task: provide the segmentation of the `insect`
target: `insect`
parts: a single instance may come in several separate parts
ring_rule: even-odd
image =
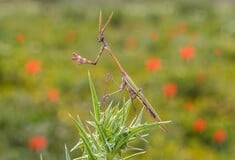
[[[97,38],[98,42],[102,44],[100,48],[99,52],[95,60],[93,61],[87,59],[74,52],[73,52],[72,56],[72,60],[73,60],[78,64],[87,64],[96,65],[98,62],[104,50],[108,51],[108,52],[120,71],[122,77],[122,81],[120,85],[120,89],[112,93],[105,96],[106,98],[113,94],[121,91],[125,89],[126,87],[130,95],[131,100],[133,100],[136,98],[143,104],[145,108],[152,118],[153,118],[158,122],[162,122],[161,118],[155,110],[150,103],[145,97],[142,91],[133,81],[121,65],[117,58],[116,57],[113,53],[107,42],[105,41],[104,36],[104,32],[110,22],[113,15],[113,11],[110,15],[103,27],[102,26],[102,13],[100,10],[99,17],[98,36]],[[159,126],[163,131],[167,131],[167,128],[163,125],[165,124],[160,124]]]

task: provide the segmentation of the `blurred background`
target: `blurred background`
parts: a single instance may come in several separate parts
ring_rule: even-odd
[[[77,65],[71,60],[71,54],[75,51],[90,59],[95,59],[99,49],[99,45],[96,41],[99,10],[102,8],[104,19],[114,10],[114,15],[105,35],[108,42],[113,51],[137,85],[144,90],[146,96],[164,120],[173,120],[168,126],[170,133],[164,133],[158,128],[151,130],[148,137],[149,143],[138,142],[137,145],[147,150],[146,154],[139,156],[139,159],[154,160],[158,159],[167,160],[196,160],[203,159],[212,160],[233,159],[235,148],[234,106],[235,92],[235,5],[233,1],[214,1],[150,0],[108,1],[44,0],[0,0],[0,7],[0,160],[22,159],[26,160],[39,159],[40,152],[45,159],[56,160],[65,159],[64,152],[64,143],[70,148],[77,143],[79,135],[68,114],[79,115],[83,121],[90,120],[90,113],[92,105],[87,75],[89,69],[95,83],[97,92],[100,98],[106,93],[117,90],[121,79],[120,74],[108,54],[104,54],[97,66]],[[112,97],[116,103],[124,97],[128,98],[128,93],[125,91]],[[137,109],[132,111],[133,116],[141,106],[136,100],[134,104]],[[106,77],[108,73],[112,75],[113,81],[106,82]],[[145,121],[151,120],[145,112]],[[79,152],[71,153],[75,157]]]

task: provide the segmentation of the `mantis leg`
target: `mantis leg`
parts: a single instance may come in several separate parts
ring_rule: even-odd
[[[142,93],[142,89],[140,87],[136,93],[133,89],[129,88],[128,89],[128,93],[129,91],[130,97],[133,101],[141,91]]]
[[[94,62],[93,62],[90,64],[96,65],[98,62],[105,48],[105,45],[103,44],[100,49],[99,53],[96,58]]]
[[[130,95],[131,101],[135,112],[136,110],[136,108],[134,104],[134,99],[136,99],[137,95],[143,90],[141,88],[136,92],[132,89],[129,87],[127,87],[128,91]]]
[[[126,82],[122,79],[122,80],[119,90],[113,92],[108,94],[105,94],[103,97],[103,101],[105,101],[111,96],[114,94],[118,93],[124,90],[125,86],[126,86]]]
[[[105,45],[103,44],[100,49],[98,54],[95,60],[96,61],[92,61],[85,58],[74,52],[73,51],[72,60],[74,61],[78,64],[87,64],[96,65],[98,62],[105,48]]]

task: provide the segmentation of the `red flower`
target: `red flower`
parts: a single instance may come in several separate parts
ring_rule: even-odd
[[[193,102],[189,101],[187,101],[186,103],[185,101],[184,107],[189,111],[191,111],[194,107],[194,106]]]
[[[198,118],[200,119],[196,119],[193,123],[193,127],[192,125],[194,131],[198,133],[200,133],[204,132],[207,126],[207,124],[206,120],[202,119],[204,118]]]
[[[54,89],[49,89],[47,92],[47,96],[49,100],[53,102],[58,100],[59,98],[59,94],[58,90]]]
[[[23,43],[25,41],[25,37],[24,34],[18,34],[16,35],[16,39],[19,43]]]
[[[218,143],[224,143],[222,142],[226,141],[227,137],[226,131],[222,129],[218,129],[213,133],[213,137],[212,137],[215,142]]]
[[[25,65],[25,71],[29,74],[38,74],[36,73],[40,72],[41,68],[41,65],[40,61],[32,59],[28,61]]]
[[[147,70],[152,71],[157,71],[161,69],[162,65],[160,58],[151,58],[147,60],[145,64],[147,69]]]
[[[180,48],[180,54],[182,59],[184,60],[188,60],[192,59],[195,55],[195,48],[193,46],[189,45],[186,45]]]
[[[149,38],[152,40],[156,40],[157,38],[157,34],[155,32],[151,32],[153,33],[150,33]]]
[[[47,140],[44,136],[40,135],[35,135],[37,136],[30,137],[28,141],[28,145],[30,149],[37,151],[42,150],[46,147],[47,143]]]
[[[176,95],[177,91],[177,89],[178,89],[176,84],[174,83],[168,83],[164,85],[163,90],[163,94],[167,97],[174,97]]]

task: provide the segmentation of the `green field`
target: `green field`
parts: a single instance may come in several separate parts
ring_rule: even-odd
[[[101,8],[106,19],[113,10],[114,14],[110,25],[105,32],[105,38],[125,69],[135,82],[138,85],[163,119],[173,121],[168,125],[169,133],[164,133],[158,128],[149,131],[148,143],[140,142],[136,144],[148,151],[138,159],[155,160],[232,160],[235,155],[235,129],[234,125],[235,117],[235,84],[235,7],[233,2],[219,1],[214,2],[210,1],[156,1],[152,0],[142,1],[137,0],[125,2],[106,1],[98,2],[87,1],[31,0],[26,1],[2,0],[0,4],[0,140],[0,160],[20,159],[25,160],[40,159],[40,152],[45,160],[59,160],[65,159],[64,144],[71,148],[78,142],[79,136],[73,123],[68,114],[79,115],[84,122],[90,119],[90,112],[92,105],[87,74],[89,70],[94,81],[100,100],[105,93],[113,92],[118,89],[121,78],[118,70],[108,54],[104,54],[98,65],[94,66],[76,64],[71,60],[72,52],[76,52],[89,59],[95,59],[101,45],[97,43],[98,14]],[[107,101],[121,102],[123,98],[129,99],[128,91],[113,96]],[[142,106],[138,101],[134,101],[132,112],[133,117]],[[33,145],[32,138],[38,135],[43,139],[36,141]],[[144,113],[144,121],[152,121],[148,114]],[[108,73],[114,78],[107,83],[106,79]],[[74,157],[80,153],[76,152],[70,154]]]

